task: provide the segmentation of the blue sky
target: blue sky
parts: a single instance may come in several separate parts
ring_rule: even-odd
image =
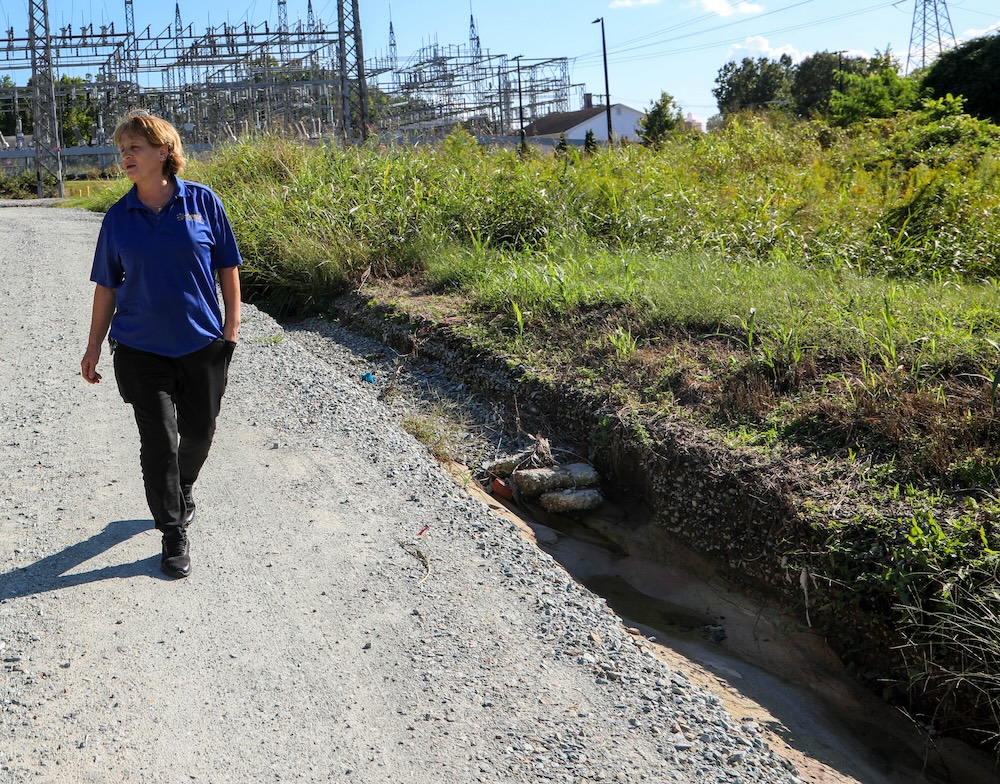
[[[674,96],[684,111],[703,121],[718,111],[711,92],[718,71],[728,60],[788,53],[797,61],[816,51],[838,51],[867,56],[890,48],[905,66],[916,0],[664,0],[506,0],[502,3],[479,0],[395,0],[359,0],[366,59],[387,52],[389,20],[393,23],[399,56],[404,57],[429,44],[453,45],[468,44],[470,15],[475,17],[481,46],[492,53],[529,58],[569,57],[571,81],[596,94],[604,94],[600,25],[591,21],[604,17],[608,53],[611,100],[643,110],[664,90]],[[198,30],[227,21],[231,23],[277,21],[277,0],[180,0],[181,20]],[[115,21],[115,29],[124,29],[124,0],[48,0],[51,27]],[[996,0],[951,0],[946,6],[958,41],[1000,29],[1000,11]],[[159,31],[174,23],[174,3],[170,0],[133,0],[136,26]],[[0,0],[0,22],[22,36],[27,27],[27,0]],[[314,13],[335,28],[336,0],[313,0]],[[307,0],[286,0],[290,23],[307,17]]]

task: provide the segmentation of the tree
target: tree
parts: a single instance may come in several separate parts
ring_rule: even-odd
[[[567,138],[565,132],[561,132],[555,150],[555,154],[558,158],[564,156],[568,151],[569,147]]]
[[[715,114],[708,118],[706,122],[706,131],[710,132],[723,129],[725,126],[725,120],[722,114]]]
[[[870,118],[884,118],[892,116],[898,111],[916,108],[920,101],[920,86],[914,78],[905,78],[900,75],[898,61],[888,52],[877,54],[868,61],[866,74],[844,74],[844,88],[835,92],[830,101],[830,119],[837,124],[844,126]]]
[[[660,99],[651,102],[650,107],[647,112],[639,121],[639,136],[644,145],[655,146],[661,143],[668,137],[684,127],[683,122],[683,115],[680,108],[673,97],[666,92],[661,92]]]
[[[930,66],[923,79],[923,86],[930,89],[933,97],[942,98],[949,94],[960,95],[965,98],[965,109],[969,114],[1000,124],[1000,36],[992,35],[971,40],[943,54]]]
[[[712,91],[717,101],[720,112],[724,115],[746,109],[758,110],[774,105],[789,105],[791,98],[790,94],[792,58],[784,53],[777,61],[762,57],[755,59],[745,57],[739,65],[732,60],[720,69],[715,81],[717,85]]]
[[[598,147],[593,129],[588,129],[585,136],[584,151],[587,154],[592,154],[597,153]]]
[[[867,69],[867,59],[855,56],[846,57],[841,53],[823,52],[813,53],[793,68],[790,93],[797,114],[806,117],[827,111],[833,91],[843,89],[845,74],[856,73],[865,73]]]
[[[82,78],[62,75],[56,84],[57,105],[59,110],[58,122],[64,145],[71,146],[78,143],[90,144],[93,127],[96,121],[96,103],[91,100],[89,89],[93,86],[89,81]]]
[[[367,87],[367,113],[369,121],[374,123],[390,116],[391,106],[392,100],[389,94],[380,89],[377,85],[369,84]]]
[[[5,74],[0,79],[0,96],[6,105],[5,109],[0,117],[0,133],[7,135],[14,135],[16,124],[16,119],[13,108],[13,95],[16,88],[16,84],[10,76]]]

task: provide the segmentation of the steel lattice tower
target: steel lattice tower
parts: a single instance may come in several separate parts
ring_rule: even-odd
[[[281,63],[286,64],[289,59],[289,34],[287,8],[287,0],[278,0],[277,9],[278,19],[279,50]]]
[[[346,139],[358,136],[362,139],[368,138],[368,98],[358,0],[338,0],[338,44],[337,48],[343,121],[343,132]]]
[[[944,51],[954,45],[955,37],[945,0],[916,0],[906,67],[907,74],[911,69],[911,64],[916,68],[924,68],[936,57]]]
[[[31,55],[32,87],[33,139],[37,180],[37,194],[40,199],[44,194],[44,173],[55,176],[59,197],[64,196],[64,186],[62,174],[61,156],[54,84],[54,75],[47,0],[30,0],[30,13],[29,42]]]

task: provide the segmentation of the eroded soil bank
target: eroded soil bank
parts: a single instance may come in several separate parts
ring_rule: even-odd
[[[450,375],[507,412],[505,418],[524,430],[576,445],[614,482],[610,489],[625,505],[609,504],[583,521],[545,519],[542,510],[504,507],[494,498],[489,503],[519,519],[527,535],[560,561],[574,577],[600,595],[644,637],[658,641],[661,656],[719,692],[735,715],[756,716],[811,781],[892,784],[997,781],[996,761],[953,739],[930,739],[922,728],[855,682],[820,633],[810,627],[808,586],[776,556],[776,543],[788,538],[794,515],[782,499],[810,466],[748,464],[736,456],[719,451],[682,426],[673,431],[670,422],[656,422],[656,448],[624,419],[611,420],[599,402],[567,386],[542,382],[526,368],[512,368],[501,358],[474,352],[453,332],[405,306],[356,295],[340,298],[332,310],[338,320],[395,348],[401,358],[419,355],[442,365]]]
[[[539,508],[518,508],[495,498],[487,500],[494,509],[519,521],[527,538],[557,559],[574,578],[608,601],[609,605],[641,635],[652,642],[658,657],[716,693],[735,716],[752,718],[768,731],[768,742],[794,762],[804,780],[829,784],[994,784],[999,773],[992,758],[950,739],[929,740],[924,730],[854,680],[823,639],[788,610],[768,605],[734,589],[710,563],[679,543],[674,543],[669,559],[653,561],[638,553],[625,552],[595,531],[645,512],[639,507],[609,503],[592,515],[577,521],[555,518]]]

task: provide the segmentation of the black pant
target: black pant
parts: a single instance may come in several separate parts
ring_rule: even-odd
[[[115,374],[119,390],[124,400],[132,405],[140,436],[140,460],[147,501],[157,529],[184,526],[186,512],[181,487],[195,482],[208,455],[228,378],[228,370],[235,344],[218,339],[199,351],[177,358],[161,356],[117,344],[113,352]]]

